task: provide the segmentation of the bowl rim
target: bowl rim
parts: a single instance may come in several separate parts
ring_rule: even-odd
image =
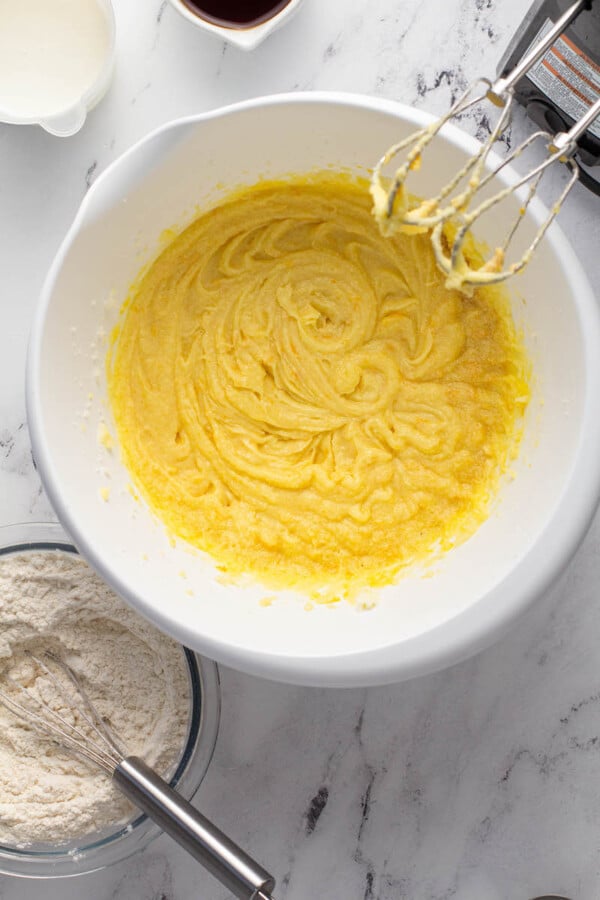
[[[72,535],[81,553],[124,599],[165,632],[213,659],[247,673],[295,684],[338,687],[362,686],[391,683],[439,670],[470,657],[501,637],[562,572],[589,528],[600,497],[600,419],[594,406],[600,391],[600,312],[590,283],[572,247],[557,224],[553,222],[545,238],[573,287],[574,314],[579,318],[584,351],[585,386],[581,431],[568,478],[552,515],[527,553],[505,577],[484,595],[486,602],[474,604],[433,628],[384,647],[329,656],[307,656],[270,652],[233,644],[221,638],[206,637],[186,624],[176,623],[141,596],[131,592],[79,530],[61,496],[55,469],[46,449],[39,392],[41,345],[53,288],[65,258],[95,196],[120,167],[143,148],[169,131],[251,110],[275,106],[306,105],[349,107],[387,114],[419,127],[433,121],[433,116],[394,101],[359,94],[319,91],[277,94],[259,97],[167,122],[138,141],[104,170],[86,195],[54,259],[43,286],[31,332],[27,358],[26,405],[33,450],[41,479],[59,519]],[[444,126],[444,137],[470,154],[479,143],[453,125]],[[539,224],[548,212],[537,197],[530,205],[531,216]],[[505,171],[508,180],[517,176]]]

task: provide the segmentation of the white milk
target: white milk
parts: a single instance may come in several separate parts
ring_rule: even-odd
[[[0,113],[19,119],[45,118],[63,112],[76,104],[97,81],[110,51],[110,29],[107,15],[97,0],[0,0]]]

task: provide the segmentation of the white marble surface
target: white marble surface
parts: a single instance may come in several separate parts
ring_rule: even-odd
[[[395,687],[338,692],[281,686],[223,671],[223,719],[215,759],[198,797],[203,809],[270,868],[278,878],[277,900],[523,900],[547,892],[564,893],[574,900],[598,900],[600,885],[600,523],[598,519],[563,579],[518,627],[497,646],[450,671]],[[477,74],[491,73],[528,2],[512,0],[306,0],[296,19],[249,56],[193,30],[162,0],[115,0],[118,29],[118,62],[112,90],[76,137],[60,141],[35,128],[0,127],[0,524],[53,517],[32,465],[25,420],[23,378],[27,336],[38,293],[49,263],[89,184],[107,164],[148,130],[171,118],[263,93],[320,88],[380,94],[441,113],[453,92]],[[142,855],[102,873],[59,883],[26,882],[0,877],[0,900],[193,900],[225,900],[227,893],[163,837]],[[592,281],[599,284],[598,200],[578,188],[560,216]],[[464,124],[474,133],[486,126],[475,117]],[[519,114],[513,131],[527,128]]]

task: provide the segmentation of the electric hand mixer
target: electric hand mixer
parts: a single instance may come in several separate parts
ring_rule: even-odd
[[[600,5],[599,0],[575,0],[552,22],[545,13],[558,12],[559,0],[536,0],[524,23],[523,33],[517,33],[500,67],[501,75],[494,82],[484,77],[470,86],[445,115],[391,147],[375,166],[371,187],[376,215],[385,234],[397,228],[429,230],[438,266],[448,275],[448,287],[502,282],[525,267],[577,179],[600,195],[600,184],[581,165],[600,164],[600,64]],[[412,198],[406,188],[410,176],[421,167],[424,152],[446,123],[485,101],[501,110],[488,138],[459,171],[433,195],[423,200]],[[566,166],[568,180],[529,245],[513,263],[506,262],[508,248],[547,168],[559,164]],[[486,261],[477,266],[465,256],[465,245],[475,222],[523,187],[528,187],[511,228]],[[533,119],[551,127],[531,134],[494,167],[490,167],[492,147],[505,133],[515,101],[523,103]],[[490,196],[488,190],[503,169],[537,143],[544,147],[544,158],[528,172]],[[403,151],[405,155],[389,184],[383,169]],[[579,26],[574,42],[569,35],[568,28]],[[556,60],[547,58],[549,51],[556,56]],[[541,20],[542,26],[530,41]]]

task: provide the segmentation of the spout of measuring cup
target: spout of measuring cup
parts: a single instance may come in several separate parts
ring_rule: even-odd
[[[68,110],[59,114],[43,120],[39,123],[44,130],[53,135],[61,137],[66,137],[74,134],[80,130],[85,121],[87,113],[86,105],[81,102]]]

